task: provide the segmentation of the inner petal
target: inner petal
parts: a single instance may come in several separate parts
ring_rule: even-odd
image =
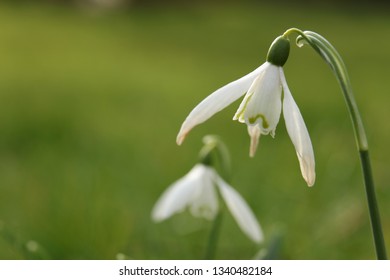
[[[215,188],[215,182],[216,174],[214,170],[210,167],[206,167],[200,183],[197,187],[196,193],[194,195],[190,204],[190,210],[192,214],[197,217],[202,217],[206,219],[212,220],[215,216],[218,210],[218,200]]]
[[[282,90],[278,67],[271,65],[264,74],[254,90],[253,94],[248,102],[244,115],[247,124],[252,125],[258,124],[260,126],[262,135],[263,134],[273,133],[279,121],[282,106],[281,99]]]

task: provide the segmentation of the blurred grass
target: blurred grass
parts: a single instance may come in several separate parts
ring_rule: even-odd
[[[138,7],[129,11],[97,15],[71,8],[39,5],[0,5],[0,259],[46,258],[61,259],[114,259],[119,252],[133,259],[201,259],[210,224],[183,213],[164,223],[154,225],[150,220],[150,211],[157,198],[168,185],[186,173],[195,164],[203,135],[211,133],[221,135],[231,152],[234,174],[231,182],[252,206],[265,231],[266,245],[276,236],[282,235],[281,259],[375,259],[360,169],[351,127],[338,86],[326,65],[308,48],[299,50],[294,46],[285,70],[290,88],[305,118],[315,149],[318,179],[314,188],[307,188],[300,175],[298,162],[282,121],[279,125],[276,138],[263,137],[256,158],[248,158],[249,140],[245,125],[230,121],[239,103],[234,104],[192,132],[182,147],[176,147],[175,138],[183,119],[197,103],[218,87],[245,74],[262,63],[271,41],[289,27],[314,30],[328,38],[342,54],[349,69],[357,100],[366,123],[386,240],[390,245],[390,207],[389,172],[388,73],[390,41],[387,36],[390,29],[390,20],[384,12],[371,9],[349,10],[336,7],[303,7],[251,4]],[[225,215],[217,258],[225,259],[248,259],[260,249],[245,238],[229,215]],[[27,254],[25,248],[32,239],[46,253],[36,256]]]

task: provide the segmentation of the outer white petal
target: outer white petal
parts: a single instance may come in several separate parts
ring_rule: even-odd
[[[203,170],[202,171],[201,181],[198,184],[190,202],[190,208],[191,214],[197,217],[201,217],[210,220],[214,218],[217,213],[218,209],[218,200],[216,190],[215,181],[218,176],[213,168],[203,165],[199,164]]]
[[[282,105],[281,102],[282,87],[281,85],[279,67],[266,62],[266,67],[262,73],[255,79],[240,106],[234,118],[235,119],[239,119],[240,122],[244,122],[248,125],[253,125],[258,124],[262,134],[266,134],[270,133],[273,136],[280,117]]]
[[[315,181],[315,162],[313,149],[309,134],[300,111],[293,98],[289,89],[285,78],[284,73],[282,68],[280,68],[282,85],[284,91],[283,108],[283,112],[287,130],[291,140],[296,150],[297,155],[299,160],[301,172],[303,177],[309,186],[313,186]]]
[[[174,214],[183,211],[190,203],[193,199],[195,193],[197,189],[202,182],[204,173],[203,165],[198,164],[191,169],[191,171],[168,187],[158,200],[155,205],[152,211],[152,219],[156,222],[162,221],[168,218]]]
[[[263,80],[263,77],[268,68],[271,64],[267,62],[266,61],[265,66],[265,67],[261,73],[260,72],[258,76],[256,76],[249,88],[245,96],[235,114],[233,118],[233,120],[237,120],[242,123],[246,123],[245,116],[245,112],[247,108],[248,104],[256,90],[260,85]]]
[[[263,239],[263,234],[260,226],[254,214],[248,205],[239,193],[220,178],[218,178],[218,185],[222,196],[225,201],[228,208],[232,214],[242,231],[252,240],[257,243],[260,243]]]
[[[212,116],[226,107],[235,101],[247,92],[254,79],[262,72],[266,65],[265,63],[250,73],[241,78],[230,83],[218,89],[207,97],[202,101],[192,110],[183,123],[179,132],[176,141],[179,146],[184,140],[186,136],[192,128],[199,124],[204,122]]]

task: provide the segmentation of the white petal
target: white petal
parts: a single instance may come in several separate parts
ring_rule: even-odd
[[[191,169],[191,171],[168,187],[156,203],[152,211],[152,219],[156,222],[162,221],[168,218],[174,214],[183,211],[189,204],[193,199],[195,193],[197,189],[201,183],[204,170],[203,165],[198,164]]]
[[[315,162],[313,149],[309,134],[300,111],[293,98],[287,84],[282,67],[281,69],[281,79],[283,87],[284,92],[283,107],[283,112],[287,130],[291,140],[295,148],[299,161],[302,175],[305,180],[309,186],[313,186],[315,181]]]
[[[248,205],[238,192],[230,186],[220,178],[218,180],[218,185],[222,196],[225,201],[228,208],[232,214],[232,215],[243,232],[252,240],[257,243],[260,243],[263,239],[263,234],[260,226],[254,214]]]
[[[187,117],[183,123],[179,132],[176,141],[179,146],[184,140],[186,136],[192,128],[201,123],[202,123],[218,112],[220,111],[232,103],[246,93],[256,76],[262,71],[266,64],[265,63],[250,73],[241,78],[230,83],[222,87],[215,91],[198,104],[190,113]]]
[[[206,219],[211,220],[216,216],[218,209],[218,200],[215,188],[215,180],[217,175],[213,168],[209,167],[203,165],[203,174],[200,181],[197,186],[194,194],[190,203],[190,208],[191,214],[197,217],[201,217]]]
[[[256,152],[259,141],[260,136],[261,134],[261,130],[259,125],[257,124],[255,125],[248,125],[248,132],[250,136],[251,140],[250,147],[250,151],[249,153],[250,157],[254,157],[254,156]]]
[[[266,67],[262,73],[256,78],[248,91],[237,112],[234,119],[239,119],[240,122],[244,122],[248,125],[253,125],[258,124],[262,134],[266,134],[271,133],[272,137],[279,121],[282,106],[281,101],[282,88],[281,85],[279,67],[271,64],[267,63]]]

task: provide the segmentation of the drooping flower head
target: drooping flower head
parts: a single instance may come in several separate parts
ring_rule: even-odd
[[[165,220],[173,215],[188,209],[193,216],[211,220],[215,218],[219,210],[219,196],[222,198],[241,230],[254,242],[259,243],[263,240],[263,234],[260,226],[253,212],[240,194],[224,180],[220,177],[216,171],[212,166],[207,153],[201,162],[195,165],[186,175],[175,182],[167,188],[158,200],[152,210],[152,218],[156,223]]]
[[[192,110],[182,125],[177,138],[177,143],[180,145],[184,140],[186,136],[193,127],[203,122],[235,101],[242,96],[245,95],[233,119],[246,124],[251,139],[250,150],[250,157],[254,156],[258,145],[260,134],[270,134],[274,137],[276,128],[279,121],[282,109],[288,133],[296,150],[300,165],[302,176],[310,187],[315,183],[315,167],[314,154],[310,138],[305,124],[299,109],[294,100],[289,89],[284,75],[283,66],[287,60],[289,55],[290,45],[289,41],[286,37],[280,36],[274,40],[267,54],[267,61],[255,70],[241,78],[230,83],[218,89],[207,97]]]

